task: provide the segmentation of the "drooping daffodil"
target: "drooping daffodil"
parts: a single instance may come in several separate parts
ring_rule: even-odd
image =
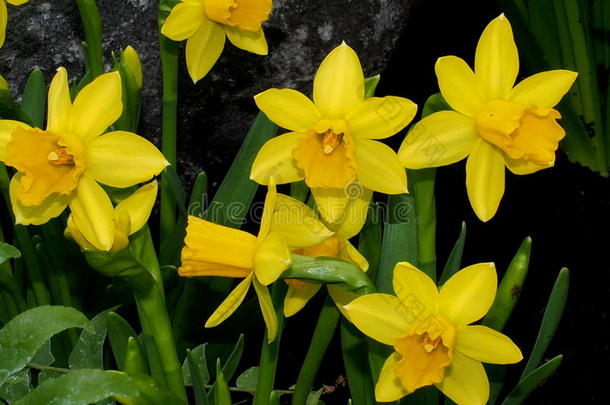
[[[198,276],[217,276],[243,279],[208,319],[205,326],[210,327],[217,326],[233,314],[243,301],[251,285],[254,286],[267,329],[268,340],[273,342],[277,333],[277,319],[267,286],[277,280],[280,276],[291,264],[291,254],[289,247],[307,247],[319,244],[334,234],[317,222],[307,221],[308,213],[303,211],[301,206],[292,204],[290,197],[277,194],[272,181],[266,197],[258,237],[244,231],[223,226],[191,216],[188,220],[187,233],[181,256],[181,266],[178,271],[181,276],[189,277]],[[276,215],[278,208],[283,207],[283,213]]]
[[[169,164],[156,147],[145,139],[131,132],[115,131],[103,134],[121,115],[122,111],[120,74],[116,72],[101,75],[81,90],[72,103],[65,68],[59,68],[50,85],[48,96],[48,112],[46,129],[33,128],[23,123],[9,120],[0,120],[0,161],[17,170],[10,183],[10,196],[16,223],[27,225],[40,225],[59,215],[69,206],[74,224],[86,240],[98,250],[107,251],[112,248],[115,238],[114,208],[106,192],[99,183],[113,187],[124,188],[148,181],[163,170]]]
[[[469,325],[483,317],[489,310],[495,298],[497,286],[497,276],[494,263],[483,263],[470,266],[456,273],[439,290],[430,277],[410,264],[403,261],[395,266],[393,278],[393,287],[397,296],[386,294],[372,294],[361,296],[343,307],[343,312],[349,320],[365,334],[382,343],[393,347],[394,351],[384,363],[375,389],[376,400],[380,402],[395,401],[425,386],[434,385],[458,405],[486,405],[489,395],[489,384],[485,370],[481,363],[508,364],[519,362],[523,356],[518,347],[505,335],[483,325]]]
[[[115,237],[110,252],[117,252],[127,247],[129,243],[129,237],[141,229],[147,222],[155,202],[158,189],[158,185],[156,180],[144,185],[132,194],[117,204],[114,209]],[[66,237],[73,240],[82,248],[88,250],[96,250],[95,246],[87,240],[75,224],[73,217],[70,215],[67,221],[67,226],[65,232]]]
[[[14,6],[19,6],[25,4],[30,0],[0,0],[0,47],[4,46],[3,45],[5,40],[6,30],[8,19],[8,12],[6,2]]]
[[[369,266],[368,262],[364,256],[350,243],[349,239],[358,234],[362,228],[367,217],[370,195],[365,198],[356,199],[347,208],[345,217],[340,225],[333,229],[335,234],[317,245],[309,247],[292,249],[293,253],[305,256],[338,258],[351,263],[363,271],[367,271]],[[320,289],[323,285],[295,279],[284,279],[289,286],[284,301],[284,314],[287,318],[299,312]],[[285,200],[276,211],[275,215],[287,215],[283,212],[288,209],[293,212],[298,209],[306,215],[308,221],[317,221],[317,216],[309,207],[297,201],[284,196]],[[341,297],[350,294],[339,285],[326,285],[332,297]],[[370,194],[369,190],[364,191]]]
[[[192,80],[196,82],[203,78],[210,70],[221,55],[225,42],[225,36],[234,45],[239,48],[255,54],[264,55],[268,54],[268,47],[261,24],[267,20],[272,9],[272,0],[181,0],[172,10],[162,27],[161,32],[170,39],[177,41],[187,40],[186,47],[186,61],[189,74]]]
[[[399,132],[411,121],[418,107],[408,99],[390,96],[365,98],[364,74],[356,52],[344,42],[326,56],[316,74],[313,87],[313,101],[298,91],[290,89],[270,89],[255,96],[256,105],[275,123],[291,132],[279,136],[270,140],[261,148],[252,167],[251,178],[261,184],[267,184],[271,176],[278,184],[295,182],[304,179],[312,192],[321,215],[328,223],[335,223],[340,218],[350,199],[349,186],[356,182],[368,189],[389,194],[398,194],[407,192],[407,183],[405,171],[393,150],[377,140],[387,138]]]
[[[514,86],[519,69],[519,58],[510,23],[504,15],[500,15],[486,27],[478,43],[475,57],[474,72],[463,59],[453,56],[438,58],[435,68],[441,93],[454,111],[442,111],[429,115],[412,128],[399,150],[399,157],[407,168],[416,169],[448,165],[468,157],[466,168],[466,183],[469,199],[476,214],[482,221],[489,221],[496,213],[505,189],[505,167],[517,175],[529,174],[553,166],[559,141],[565,136],[565,132],[557,122],[561,115],[553,108],[568,91],[578,74],[567,70],[552,70],[536,74],[525,79]]]

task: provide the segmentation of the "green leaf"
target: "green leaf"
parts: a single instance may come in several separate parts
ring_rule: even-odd
[[[185,401],[179,398],[174,394],[165,386],[160,384],[153,378],[148,375],[140,374],[133,375],[128,375],[131,383],[138,393],[136,397],[116,397],[115,399],[120,403],[124,405],[188,405]]]
[[[343,353],[343,357],[348,385],[353,403],[353,405],[375,405],[374,386],[369,366],[368,357],[368,347],[366,339],[362,334],[355,326],[345,319],[341,321],[341,344]]]
[[[11,245],[7,244],[9,243],[0,242],[0,264],[1,264],[10,259],[17,259],[21,257],[21,252],[15,246]]]
[[[137,338],[133,337],[129,337],[127,342],[127,346],[123,364],[124,370],[126,374],[132,375],[145,374],[149,372],[148,366],[144,352]]]
[[[308,397],[306,401],[306,405],[319,405],[321,396],[324,392],[323,388],[316,391],[311,392]]]
[[[460,233],[458,238],[450,254],[446,263],[439,282],[439,285],[443,285],[446,281],[458,271],[460,270],[462,259],[463,252],[465,244],[465,240],[467,231],[466,223],[462,222]]]
[[[184,217],[186,217],[186,206],[185,191],[180,179],[177,173],[175,166],[170,165],[166,167],[162,173],[162,182],[166,182],[169,185],[172,192],[172,196],[177,205],[179,209],[179,213]]]
[[[236,371],[242,356],[244,347],[244,334],[240,334],[239,338],[234,347],[228,358],[222,368],[223,374],[226,380],[230,381],[234,375]]]
[[[434,190],[435,188],[435,182],[436,168],[429,168],[425,169],[408,171],[408,180],[409,188],[414,199],[418,239],[418,268],[428,275],[432,280],[436,282],[436,207]]]
[[[517,386],[513,389],[507,397],[502,403],[502,405],[518,405],[522,403],[534,389],[543,384],[545,380],[555,373],[562,361],[563,355],[558,355],[541,366],[529,373],[521,379]]]
[[[72,369],[94,369],[96,368],[103,369],[103,348],[107,332],[107,319],[110,309],[97,314],[83,330],[76,344],[69,357],[69,367]]]
[[[124,370],[124,362],[128,345],[128,341],[129,337],[138,338],[136,333],[126,320],[116,313],[114,312],[109,312],[107,317],[108,337],[115,360],[120,370]]]
[[[31,120],[29,116],[16,104],[9,90],[4,89],[0,89],[0,117],[4,119],[11,119],[23,122],[31,125]]]
[[[216,376],[217,376],[215,384],[213,391],[214,403],[216,405],[231,405],[231,397],[230,393],[229,388],[223,374],[220,364],[220,359],[217,359],[216,368]]]
[[[45,366],[48,366],[54,363],[55,359],[54,354],[53,356],[52,349],[51,340],[47,340],[40,348],[30,362]]]
[[[443,97],[440,92],[432,95],[427,99],[424,105],[422,112],[422,118],[432,114],[436,112],[447,110],[452,110],[452,109]]]
[[[84,328],[88,322],[87,318],[80,312],[72,308],[57,306],[40,306],[27,311],[14,318],[0,330],[0,386],[11,375],[23,369],[26,365],[36,354],[40,347],[44,345],[46,341],[56,334],[64,330],[77,327]]]
[[[187,354],[190,353],[185,360],[182,366],[182,372],[185,385],[194,385],[192,379],[190,361],[193,362],[200,374],[202,384],[204,385],[209,383],[211,377],[207,366],[206,349],[208,344],[205,343],[196,347],[192,350],[187,350]]]
[[[22,97],[21,108],[31,119],[32,125],[38,128],[43,128],[44,124],[46,105],[46,86],[44,76],[42,72],[39,68],[35,68],[29,76],[26,82]]]
[[[191,351],[187,349],[186,354],[186,362],[188,365],[189,375],[188,373],[189,379],[192,383],[194,391],[194,396],[196,401],[196,405],[206,405],[209,403],[205,387],[210,378],[208,373],[205,355],[205,346],[198,346],[203,348],[202,349],[203,358],[195,355]],[[185,384],[187,383],[185,377]]]
[[[207,176],[205,172],[200,172],[197,176],[194,184],[192,192],[190,197],[187,215],[191,215],[200,218],[203,216],[203,213],[206,208],[208,200],[208,180]]]
[[[369,204],[369,209],[366,221],[358,237],[358,249],[362,255],[366,258],[369,264],[369,268],[367,274],[374,283],[379,266],[382,242],[382,217],[381,219],[382,211],[380,205],[376,203]]]
[[[30,369],[26,368],[17,373],[10,376],[7,380],[0,388],[0,398],[1,398],[12,404],[15,401],[27,394],[31,389],[31,378]]]
[[[136,397],[138,392],[130,378],[123,373],[98,370],[81,369],[72,371],[57,378],[45,381],[13,405],[46,405],[51,403],[77,405],[85,405],[114,396],[129,397]]]
[[[259,366],[254,366],[249,368],[237,377],[236,383],[236,387],[241,390],[251,392],[255,392],[258,381],[259,371]]]
[[[494,302],[490,310],[481,323],[497,331],[501,331],[512,314],[513,310],[519,299],[528,270],[529,262],[531,251],[531,238],[527,237],[522,243],[510,264],[498,288]]]
[[[380,80],[381,76],[378,74],[376,75],[371,77],[365,78],[365,83],[364,81],[365,89],[365,98],[369,98],[374,96],[375,92]]]

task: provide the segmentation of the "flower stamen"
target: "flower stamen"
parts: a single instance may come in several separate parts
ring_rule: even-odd
[[[333,130],[329,130],[324,133],[322,141],[323,149],[325,154],[329,154],[333,152],[338,145],[342,142],[343,134],[336,134]]]
[[[68,152],[66,147],[61,147],[56,150],[49,153],[48,159],[52,164],[59,165],[69,165],[74,166],[74,157]]]

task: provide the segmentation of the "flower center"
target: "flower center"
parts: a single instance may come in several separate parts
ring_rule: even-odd
[[[405,389],[411,392],[419,388],[429,385],[440,383],[444,379],[445,368],[451,364],[453,348],[455,339],[455,328],[437,316],[432,316],[417,325],[403,337],[397,339],[393,349],[402,356],[395,370],[395,374],[399,378]]]
[[[51,194],[69,195],[77,186],[80,177],[85,170],[86,164],[84,144],[75,135],[68,133],[55,134],[55,133],[38,129],[28,129],[18,128],[11,134],[11,138],[7,145],[7,155],[5,163],[23,174],[16,194],[23,205],[30,206],[38,206]]]
[[[219,23],[249,31],[257,31],[261,29],[261,23],[267,20],[271,11],[272,5],[272,0],[203,0],[204,10],[206,15],[209,19]]]
[[[337,146],[342,142],[343,134],[336,135],[334,131],[329,129],[323,136],[322,142],[324,153],[329,154],[333,152]]]
[[[501,149],[512,159],[528,160],[540,165],[551,166],[554,162],[559,141],[565,136],[565,132],[557,122],[561,116],[555,109],[530,107],[524,105],[500,100],[494,100],[487,103],[476,119],[478,131],[482,138]]]

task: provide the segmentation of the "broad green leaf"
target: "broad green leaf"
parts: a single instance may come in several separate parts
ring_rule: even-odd
[[[44,382],[19,400],[13,405],[41,405],[58,404],[85,405],[114,396],[129,397],[137,397],[138,391],[129,377],[125,373],[97,370],[82,369],[72,371],[59,377]]]
[[[127,350],[128,341],[129,337],[138,338],[136,333],[126,320],[116,313],[114,312],[109,312],[107,317],[108,333],[108,337],[114,357],[119,369],[124,370],[124,361]]]
[[[45,366],[52,365],[55,360],[52,350],[51,340],[47,340],[40,348],[30,362]]]
[[[4,242],[0,242],[0,264],[4,263],[5,262],[10,259],[13,259],[21,257],[21,252],[15,247],[9,244]]]
[[[567,298],[569,286],[569,269],[563,268],[559,273],[548,301],[547,305],[536,341],[525,368],[521,376],[521,381],[533,370],[538,366],[555,333],[561,319]]]
[[[26,368],[10,376],[0,388],[0,398],[5,400],[10,403],[12,403],[27,394],[32,389],[31,384],[31,378],[30,369]]]
[[[375,93],[377,87],[381,78],[379,74],[374,76],[366,78],[364,83],[365,89],[365,98],[373,97]]]
[[[436,112],[447,110],[452,110],[452,109],[443,97],[440,92],[432,95],[427,99],[422,110],[422,118],[423,118]]]
[[[31,119],[32,125],[38,128],[43,128],[44,124],[46,105],[46,86],[44,76],[42,72],[39,68],[35,68],[29,76],[26,82],[22,97],[21,108]]]
[[[96,368],[103,369],[103,349],[107,331],[107,322],[108,312],[113,310],[110,309],[97,314],[82,331],[80,337],[71,353],[69,357],[69,365],[71,369],[94,369]]]
[[[465,244],[465,240],[467,231],[466,223],[462,222],[460,233],[458,238],[448,258],[443,271],[441,277],[439,281],[439,285],[443,285],[446,281],[458,271],[460,270],[462,259],[463,252]]]
[[[341,326],[341,343],[343,354],[343,359],[350,392],[354,405],[375,405],[374,386],[368,360],[368,346],[365,338],[362,334],[355,326],[345,319],[342,319]]]
[[[243,391],[254,392],[256,388],[258,382],[259,368],[258,366],[254,366],[249,368],[237,377],[236,383],[236,387]]]
[[[542,384],[557,370],[561,363],[563,357],[562,355],[558,355],[541,366],[526,375],[510,393],[502,403],[502,405],[519,405],[527,398],[532,391]]]
[[[80,312],[72,308],[57,306],[40,306],[27,311],[14,318],[0,330],[0,386],[11,375],[24,368],[29,361],[34,357],[41,346],[54,335],[64,330],[72,328],[84,328],[88,322],[87,318]]]

